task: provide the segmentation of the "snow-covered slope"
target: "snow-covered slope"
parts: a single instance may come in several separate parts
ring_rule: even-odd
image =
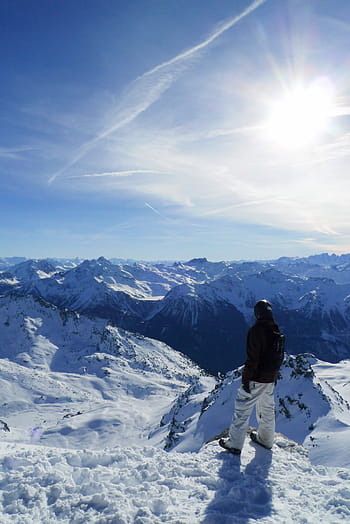
[[[40,442],[71,447],[87,445],[91,448],[127,441],[134,442],[148,434],[170,407],[175,398],[201,377],[201,370],[181,354],[159,342],[132,335],[110,325],[106,321],[90,319],[75,313],[62,310],[33,297],[6,296],[0,298],[0,384],[3,400],[0,418],[5,419],[11,430],[8,438],[27,442],[40,436]]]
[[[342,383],[345,371],[349,369],[349,361],[334,366],[320,361],[311,355],[286,356],[276,390],[276,430],[303,444],[309,451],[312,462],[325,464],[350,467],[350,457],[346,451],[350,436],[350,390]],[[213,391],[202,402],[198,397],[198,389],[192,386],[176,401],[171,410],[162,420],[158,432],[166,436],[168,448],[180,451],[197,451],[214,436],[219,434],[230,425],[236,393],[241,381],[240,370],[229,373],[221,383],[216,385]],[[256,425],[256,419],[252,418],[252,424]]]

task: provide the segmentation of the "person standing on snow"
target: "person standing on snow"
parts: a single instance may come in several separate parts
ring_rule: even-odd
[[[221,446],[235,454],[239,455],[243,446],[248,427],[250,416],[255,405],[256,415],[258,422],[258,430],[251,432],[250,436],[253,441],[271,450],[274,441],[275,421],[274,387],[284,356],[284,337],[279,331],[278,325],[274,321],[271,304],[265,299],[257,302],[254,308],[256,323],[249,329],[247,337],[247,356],[242,375],[242,385],[238,391],[235,403],[235,411],[229,431],[229,438],[218,440]]]

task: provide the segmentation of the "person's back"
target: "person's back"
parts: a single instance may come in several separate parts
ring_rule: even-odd
[[[247,359],[245,363],[242,380],[243,384],[247,384],[251,380],[264,383],[272,382],[276,381],[283,358],[283,339],[280,347],[277,340],[285,338],[281,334],[278,327],[271,314],[271,318],[263,316],[257,319],[255,325],[249,329],[247,337]]]
[[[257,323],[249,329],[247,337],[247,356],[242,375],[242,385],[237,394],[235,405],[235,410],[232,423],[230,427],[229,438],[225,441],[221,438],[220,445],[238,454],[242,449],[251,413],[255,405],[258,424],[258,433],[250,435],[254,441],[268,448],[272,448],[275,429],[274,394],[274,387],[284,355],[284,338],[273,318],[271,304],[266,300],[261,300],[256,303],[254,310]]]

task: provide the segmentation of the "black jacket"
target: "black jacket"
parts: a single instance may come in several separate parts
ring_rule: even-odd
[[[279,370],[274,367],[270,367],[268,355],[270,348],[268,344],[266,332],[268,330],[279,331],[278,325],[274,321],[272,317],[267,319],[261,319],[257,320],[255,325],[249,329],[247,337],[247,346],[246,344],[247,357],[242,376],[242,383],[247,384],[251,381],[266,383],[276,382]]]

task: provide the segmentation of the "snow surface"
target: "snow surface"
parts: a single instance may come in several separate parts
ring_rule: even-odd
[[[350,471],[343,468],[336,469],[310,465],[303,447],[292,451],[276,447],[272,453],[252,444],[246,445],[240,459],[220,450],[216,443],[207,444],[199,453],[169,453],[153,447],[118,446],[99,450],[71,450],[31,445],[0,443],[0,453],[2,498],[0,505],[2,523],[41,523],[158,524],[168,523],[177,524],[226,524],[255,522],[266,523],[334,523],[350,521]]]

